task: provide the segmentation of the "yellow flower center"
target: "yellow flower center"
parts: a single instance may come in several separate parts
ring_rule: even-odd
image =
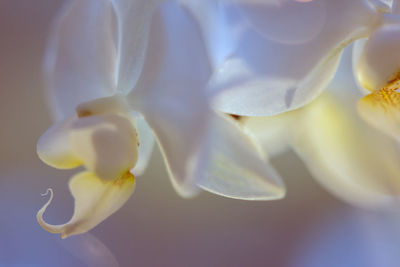
[[[373,92],[360,100],[358,107],[360,114],[367,122],[385,132],[397,138],[400,137],[400,93],[396,91],[400,88],[400,72],[387,82],[387,84],[379,90]]]

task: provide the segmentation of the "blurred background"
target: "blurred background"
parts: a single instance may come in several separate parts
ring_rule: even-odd
[[[223,198],[205,192],[190,200],[180,198],[174,191],[169,181],[159,151],[155,150],[149,167],[144,176],[138,178],[136,192],[124,207],[89,233],[64,240],[41,229],[34,216],[47,199],[41,196],[49,186],[55,190],[55,197],[45,216],[50,223],[63,223],[69,219],[73,210],[73,200],[68,191],[68,179],[76,171],[60,171],[49,167],[40,161],[36,155],[36,139],[52,124],[44,98],[41,74],[41,62],[47,33],[53,17],[62,4],[63,0],[0,0],[0,120],[2,124],[0,132],[0,266],[270,266],[274,267],[353,266],[393,267],[400,266],[400,223],[393,213],[356,209],[334,198],[314,181],[300,160],[293,154],[287,153],[274,159],[273,163],[285,180],[287,187],[287,197],[283,200],[268,202],[248,202]]]

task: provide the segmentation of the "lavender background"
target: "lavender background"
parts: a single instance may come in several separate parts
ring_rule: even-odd
[[[47,199],[40,196],[49,186],[55,190],[55,198],[46,215],[47,220],[53,223],[63,223],[72,216],[73,200],[67,189],[68,178],[76,171],[60,171],[48,167],[37,158],[35,149],[36,139],[52,124],[43,94],[41,72],[41,60],[47,33],[52,19],[63,0],[0,0],[0,121],[2,125],[0,132],[0,266],[262,266],[281,267],[378,266],[399,266],[400,224],[394,212],[390,214],[356,209],[332,197],[313,180],[299,159],[289,153],[272,160],[287,184],[287,196],[284,200],[269,202],[248,202],[223,198],[205,192],[193,199],[187,200],[180,198],[174,191],[169,181],[158,148],[154,153],[150,166],[144,176],[138,177],[136,193],[120,211],[87,234],[62,240],[57,236],[42,230],[36,222],[35,214]]]

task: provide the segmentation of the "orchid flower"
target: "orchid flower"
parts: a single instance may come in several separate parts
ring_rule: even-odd
[[[46,163],[56,168],[67,169],[82,166],[86,169],[78,173],[69,181],[69,188],[75,200],[74,213],[70,221],[61,225],[51,225],[44,220],[43,215],[53,196],[52,190],[48,201],[36,215],[41,227],[53,233],[60,233],[63,238],[90,230],[120,208],[129,198],[135,187],[135,177],[143,173],[149,159],[154,141],[154,135],[163,155],[172,184],[181,195],[187,197],[194,195],[200,188],[227,197],[249,200],[264,200],[281,198],[284,194],[284,185],[255,141],[230,117],[212,110],[209,103],[214,95],[207,93],[205,89],[211,73],[210,65],[200,32],[186,10],[178,3],[153,0],[74,0],[65,5],[56,22],[52,31],[45,60],[45,69],[49,100],[52,105],[57,122],[42,135],[37,144],[38,155]]]
[[[344,57],[346,65],[341,65],[338,75],[323,94],[306,106],[286,113],[267,117],[240,117],[240,123],[258,139],[267,153],[271,156],[277,155],[288,150],[293,150],[303,161],[314,178],[329,191],[339,198],[351,204],[365,208],[377,208],[392,203],[400,193],[400,182],[399,178],[400,170],[400,150],[395,140],[367,124],[358,114],[356,104],[361,94],[351,76],[351,50],[346,50]]]
[[[399,94],[395,91],[399,88],[400,58],[397,52],[400,42],[400,1],[360,0],[320,0],[316,1],[284,0],[270,0],[192,1],[184,0],[185,4],[195,18],[204,36],[213,64],[213,75],[208,84],[208,90],[221,93],[214,105],[220,110],[227,113],[248,116],[269,116],[296,109],[309,103],[321,93],[335,75],[343,48],[357,40],[365,38],[357,42],[354,53],[354,70],[359,84],[370,93],[360,101],[359,108],[361,115],[369,122],[392,136],[400,137]]]
[[[400,17],[395,13],[400,7],[398,1],[334,0],[308,1],[284,0],[235,0],[231,1],[183,1],[202,31],[213,66],[213,74],[208,84],[208,90],[219,94],[214,104],[221,111],[242,116],[239,120],[243,126],[257,137],[270,156],[291,148],[299,155],[315,178],[337,196],[353,204],[364,206],[375,206],[390,201],[400,193],[398,179],[400,154],[396,141],[371,128],[362,121],[360,115],[373,125],[393,136],[399,135],[399,108],[400,98],[395,90],[399,88],[400,58],[396,50],[400,45]],[[333,84],[328,92],[320,95],[336,74],[343,49],[354,42],[352,57],[354,68],[346,71],[355,74],[358,84],[372,94],[363,97],[351,88],[358,87],[350,83]]]

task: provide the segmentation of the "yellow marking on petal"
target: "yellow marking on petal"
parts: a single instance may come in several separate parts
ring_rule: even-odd
[[[63,239],[69,236],[84,233],[90,230],[96,226],[119,209],[129,198],[133,192],[135,187],[135,180],[133,175],[129,172],[125,173],[120,177],[111,181],[105,181],[99,178],[93,172],[84,171],[76,175],[71,179],[69,184],[70,190],[75,200],[75,204],[74,213],[69,222],[59,225],[53,225],[49,224],[43,219],[43,215],[53,198],[53,191],[49,188],[45,195],[50,194],[50,198],[38,212],[36,217],[39,224],[46,230],[52,233],[60,233]]]
[[[400,79],[397,79],[390,80],[387,86],[366,96],[360,100],[358,107],[359,113],[368,123],[377,128],[388,134],[397,138],[400,137],[400,93],[396,91],[400,83]]]

